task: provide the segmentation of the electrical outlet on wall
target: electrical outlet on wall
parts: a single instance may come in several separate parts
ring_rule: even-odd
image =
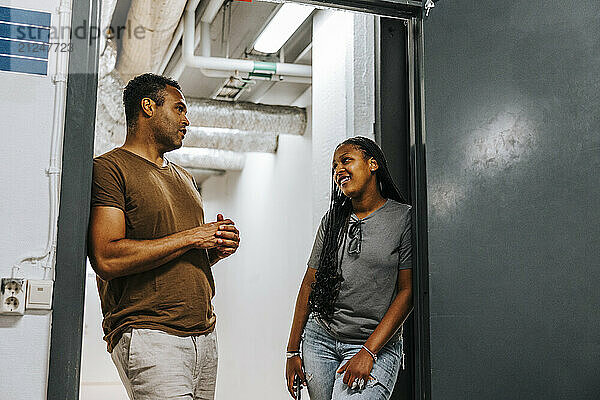
[[[26,285],[25,279],[17,278],[2,278],[0,285],[0,313],[4,314],[23,315],[25,311]]]

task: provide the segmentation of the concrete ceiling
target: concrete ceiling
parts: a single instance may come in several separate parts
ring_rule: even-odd
[[[258,59],[266,61],[279,61],[279,57],[256,54],[252,50],[252,44],[278,5],[277,3],[256,1],[252,2],[238,1],[232,1],[230,5],[231,9],[231,19],[229,35],[227,33],[227,22],[223,30],[223,15],[228,16],[229,12],[224,12],[225,6],[220,10],[211,26],[211,52],[213,56],[226,57],[227,39],[229,39],[229,57]],[[269,104],[277,104],[288,105],[294,102],[310,85],[304,84],[255,80],[243,91],[238,100]],[[219,78],[209,78],[203,75],[201,71],[193,68],[186,67],[178,80],[184,90],[185,96],[209,98],[224,84],[225,79]],[[284,46],[284,61],[290,63],[311,64],[312,60],[310,48],[312,37],[312,18],[308,18]],[[131,0],[118,0],[112,22],[112,26],[124,26]],[[166,76],[173,63],[172,61],[167,70]]]

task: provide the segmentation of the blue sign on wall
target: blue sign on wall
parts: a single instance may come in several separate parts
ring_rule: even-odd
[[[19,9],[0,6],[0,71],[18,72],[41,75],[47,75],[48,54],[49,46],[51,13]]]

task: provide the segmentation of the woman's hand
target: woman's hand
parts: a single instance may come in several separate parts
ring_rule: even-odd
[[[356,381],[360,388],[363,388],[370,378],[370,373],[373,367],[374,360],[368,352],[361,348],[359,352],[356,354],[337,371],[339,373],[344,373],[343,382],[351,388],[358,388],[352,384]],[[362,379],[362,385],[358,384]]]
[[[305,386],[306,385],[306,381],[303,369],[302,368],[302,360],[300,356],[295,356],[286,360],[286,376],[287,386],[289,393],[295,400],[294,379],[297,375]]]

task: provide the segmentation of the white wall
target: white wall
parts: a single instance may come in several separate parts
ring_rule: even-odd
[[[314,207],[313,224],[317,227],[323,213],[328,209],[331,183],[330,175],[324,172],[331,170],[331,158],[336,145],[345,139],[359,134],[374,138],[374,16],[341,11],[323,10],[316,13],[313,20],[313,43],[312,52],[313,80],[312,84],[313,92],[313,197],[312,201]]]
[[[0,71],[0,92],[4,94],[0,100],[2,143],[0,163],[0,224],[2,231],[0,238],[0,277],[10,277],[12,266],[25,257],[39,255],[45,250],[49,232],[49,179],[45,172],[50,162],[50,140],[53,117],[54,87],[50,75],[55,69],[55,52],[49,52],[48,76],[38,76]],[[49,350],[50,312],[28,312],[23,316],[12,316],[0,315],[0,355],[4,367],[0,375],[0,398],[29,399],[36,400],[45,399]],[[52,24],[57,20],[58,1],[0,1],[0,6],[30,9],[52,13]],[[16,276],[41,280],[44,273],[40,267],[28,267],[21,270]]]

